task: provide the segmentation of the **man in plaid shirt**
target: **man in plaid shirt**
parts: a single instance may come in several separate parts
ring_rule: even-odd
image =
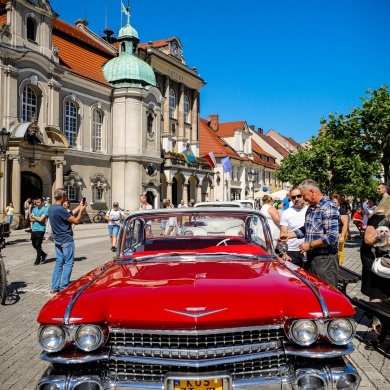
[[[330,284],[337,288],[338,283],[338,241],[339,219],[339,212],[336,204],[327,197],[323,195],[317,183],[313,180],[307,179],[300,184],[299,188],[304,199],[309,205],[305,219],[305,226],[280,238],[284,240],[293,237],[304,238],[304,242],[300,244],[299,249],[301,253],[306,252],[307,260],[304,268],[308,270]]]

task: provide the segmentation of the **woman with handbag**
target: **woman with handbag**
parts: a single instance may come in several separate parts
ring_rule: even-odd
[[[368,297],[371,302],[380,302],[390,300],[390,283],[389,279],[379,275],[373,271],[373,266],[375,259],[385,255],[389,251],[381,251],[385,246],[378,246],[378,245],[382,239],[377,231],[378,227],[383,226],[390,227],[390,196],[375,209],[368,219],[367,226],[362,244],[360,249],[360,253],[362,265],[362,275],[361,292]],[[380,321],[374,316],[372,327],[373,325],[373,330],[380,333]]]

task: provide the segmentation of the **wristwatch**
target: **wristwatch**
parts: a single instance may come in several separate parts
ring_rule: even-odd
[[[312,242],[310,242],[309,245],[309,250],[313,250]]]

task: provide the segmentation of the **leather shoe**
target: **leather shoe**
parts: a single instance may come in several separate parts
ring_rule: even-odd
[[[40,264],[44,264],[47,257],[47,253],[43,253],[45,254],[42,254]]]
[[[50,290],[50,294],[55,294],[59,292],[58,290]]]
[[[35,261],[34,264],[35,266],[40,264],[40,262],[39,261]]]

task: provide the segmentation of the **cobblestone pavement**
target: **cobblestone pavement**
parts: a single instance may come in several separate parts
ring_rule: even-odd
[[[50,297],[49,291],[52,272],[55,259],[53,244],[44,242],[44,249],[48,254],[47,262],[40,266],[32,266],[35,259],[35,252],[31,245],[29,232],[15,230],[7,241],[7,245],[3,252],[4,258],[8,272],[8,295],[5,307],[0,305],[0,390],[33,390],[48,364],[40,359],[40,350],[37,344],[36,336],[38,326],[36,320],[39,310]],[[369,329],[370,322],[358,308],[355,318],[358,324],[357,333],[354,343],[356,350],[350,357],[362,376],[361,389],[373,389],[390,390],[390,340],[386,341],[380,350],[374,351],[365,349],[366,342],[375,336]],[[84,224],[75,227],[76,257],[72,278],[75,279],[112,258],[106,224]],[[346,243],[344,266],[360,273],[361,268],[359,253],[360,240],[352,239]],[[360,283],[349,286],[348,293],[352,296],[363,297],[360,292]],[[357,236],[356,228],[351,224],[352,237]]]

